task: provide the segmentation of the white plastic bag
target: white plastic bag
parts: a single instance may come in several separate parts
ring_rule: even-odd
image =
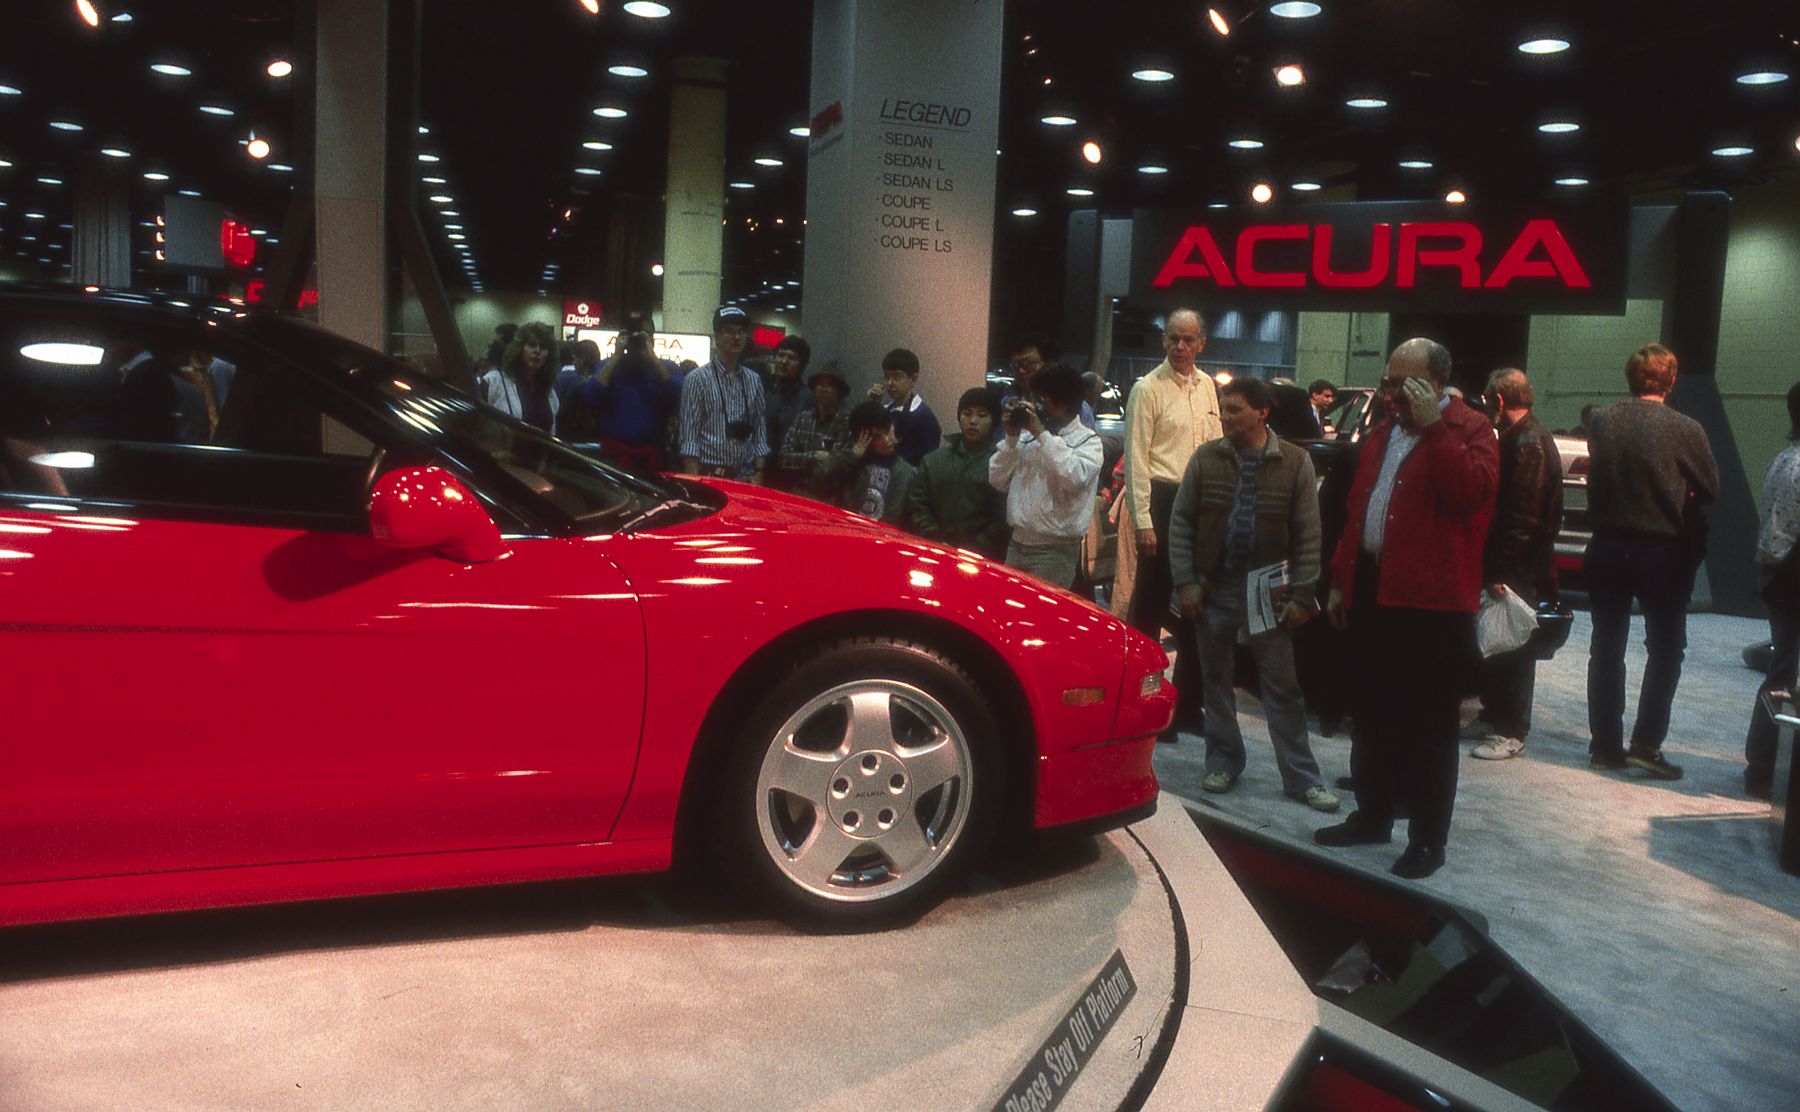
[[[1477,617],[1477,641],[1484,658],[1523,647],[1537,628],[1537,620],[1534,608],[1509,587],[1502,585],[1498,595],[1485,590]]]

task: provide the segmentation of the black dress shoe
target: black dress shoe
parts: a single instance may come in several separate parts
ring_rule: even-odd
[[[1410,843],[1407,848],[1397,860],[1390,870],[1392,874],[1405,879],[1422,879],[1430,876],[1445,864],[1445,851],[1443,847],[1427,847]]]
[[[1338,848],[1360,845],[1376,845],[1391,843],[1391,826],[1375,826],[1353,813],[1345,822],[1315,830],[1313,837],[1316,843],[1325,846]]]

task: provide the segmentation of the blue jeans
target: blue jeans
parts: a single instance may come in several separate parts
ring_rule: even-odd
[[[1686,642],[1686,610],[1691,597],[1695,569],[1682,554],[1677,539],[1636,535],[1596,534],[1585,560],[1593,628],[1588,671],[1590,754],[1613,759],[1624,755],[1623,719],[1626,675],[1624,660],[1634,599],[1643,611],[1647,658],[1630,745],[1634,751],[1650,753],[1660,750],[1668,732],[1671,707],[1680,677]]]
[[[1244,578],[1226,576],[1209,597],[1197,629],[1206,716],[1204,732],[1207,771],[1240,776],[1246,764],[1245,744],[1237,721],[1234,683],[1234,658],[1239,632],[1247,628]],[[1285,793],[1296,797],[1322,783],[1319,768],[1310,748],[1303,697],[1297,680],[1292,635],[1289,630],[1275,629],[1248,639],[1257,667],[1260,691]]]

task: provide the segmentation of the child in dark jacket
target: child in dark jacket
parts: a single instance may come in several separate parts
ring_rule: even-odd
[[[870,401],[858,405],[849,415],[850,443],[837,446],[818,474],[822,492],[848,510],[899,528],[904,523],[909,489],[915,474],[914,468],[896,452],[893,415],[878,402]]]
[[[908,503],[909,529],[927,539],[977,552],[997,560],[1004,559],[1008,535],[1005,495],[993,488],[988,479],[989,460],[996,447],[991,433],[999,422],[998,406],[992,391],[976,387],[962,394],[958,408],[958,433],[947,436],[945,445],[925,456],[911,487]]]

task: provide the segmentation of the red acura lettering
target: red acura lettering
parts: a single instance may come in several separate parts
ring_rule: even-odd
[[[1560,227],[1551,219],[1531,219],[1511,243],[1484,282],[1480,258],[1484,240],[1481,228],[1466,222],[1400,223],[1397,248],[1392,224],[1375,224],[1369,234],[1368,265],[1360,271],[1337,271],[1331,263],[1335,229],[1329,225],[1254,225],[1243,228],[1234,245],[1235,274],[1208,226],[1188,226],[1153,280],[1153,286],[1163,289],[1183,280],[1210,280],[1216,287],[1303,288],[1311,281],[1328,288],[1365,289],[1383,285],[1392,273],[1394,288],[1415,289],[1421,268],[1452,270],[1463,289],[1504,289],[1516,279],[1557,279],[1568,289],[1591,289],[1592,283]],[[1259,246],[1271,241],[1301,242],[1311,240],[1311,272],[1265,270],[1257,263]]]

